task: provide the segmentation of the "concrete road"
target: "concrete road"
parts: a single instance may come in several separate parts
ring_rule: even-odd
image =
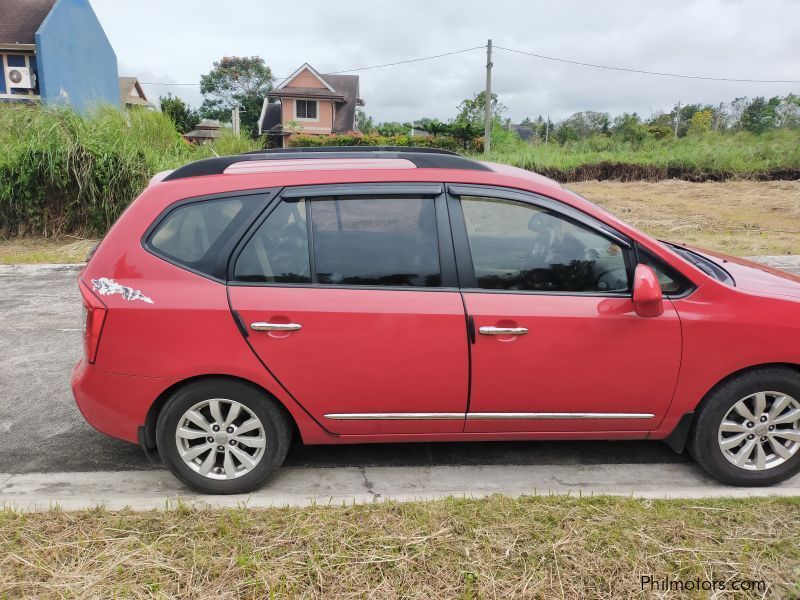
[[[82,353],[81,302],[76,287],[76,268],[52,266],[30,267],[0,266],[0,495],[5,496],[10,477],[34,473],[95,473],[147,471],[161,468],[150,465],[137,446],[113,440],[95,431],[85,422],[74,404],[69,387],[69,374]],[[687,457],[675,454],[662,444],[654,442],[499,442],[495,443],[467,443],[367,445],[330,447],[305,447],[298,443],[293,445],[284,468],[314,470],[335,467],[345,471],[373,468],[435,468],[461,466],[520,466],[580,468],[593,465],[600,471],[611,469],[615,465],[679,466],[699,477]],[[800,257],[776,257],[763,261],[800,274]],[[171,477],[153,474],[162,481]]]

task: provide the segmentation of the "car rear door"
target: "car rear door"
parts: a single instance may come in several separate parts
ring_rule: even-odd
[[[266,367],[310,414],[330,432],[345,434],[462,432],[467,402],[469,361],[465,314],[457,283],[445,196],[441,184],[369,185],[288,187],[274,202],[232,256],[229,286],[230,304],[246,330],[248,343]]]
[[[466,432],[536,431],[565,433],[644,432],[654,428],[664,416],[673,395],[681,358],[681,326],[671,302],[666,299],[664,314],[654,318],[638,317],[633,308],[630,285],[634,256],[628,241],[591,217],[549,199],[501,188],[450,186],[449,207],[465,306],[473,328],[471,392]]]

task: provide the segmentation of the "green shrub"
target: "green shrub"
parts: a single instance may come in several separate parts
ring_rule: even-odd
[[[432,137],[412,136],[405,134],[399,134],[386,136],[373,132],[365,135],[356,133],[323,135],[311,135],[299,134],[290,138],[288,145],[292,147],[356,146],[398,146],[436,148],[457,152],[480,152],[484,149],[482,139],[476,140],[464,148],[461,142],[452,136],[438,136]]]
[[[7,103],[0,105],[0,236],[25,234],[46,235],[66,234],[92,236],[102,235],[128,205],[143,189],[152,175],[213,154],[231,154],[257,148],[255,143],[226,134],[211,146],[193,146],[182,139],[171,120],[160,112],[137,109],[122,111],[109,107],[100,108],[85,119],[71,109]]]

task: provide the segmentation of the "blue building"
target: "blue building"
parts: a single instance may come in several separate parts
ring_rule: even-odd
[[[120,106],[120,94],[116,55],[88,0],[3,0],[0,4],[0,101],[41,101],[47,104],[68,104],[83,112],[95,105],[105,103]]]

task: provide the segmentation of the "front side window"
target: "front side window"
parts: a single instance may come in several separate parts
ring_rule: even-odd
[[[484,289],[554,292],[626,292],[630,289],[624,250],[616,243],[593,230],[553,212],[523,203],[485,197],[465,196],[460,198],[478,287]]]
[[[297,202],[282,202],[273,210],[246,244],[236,262],[234,270],[234,280],[242,282],[277,283],[311,283],[311,272],[309,259],[305,201]]]
[[[434,200],[429,198],[355,198],[337,198],[314,200],[311,204],[315,264],[318,283],[336,285],[395,286],[432,287],[441,285],[441,280]]]
[[[310,100],[295,100],[296,108],[296,117],[300,119],[317,119],[317,102]]]

